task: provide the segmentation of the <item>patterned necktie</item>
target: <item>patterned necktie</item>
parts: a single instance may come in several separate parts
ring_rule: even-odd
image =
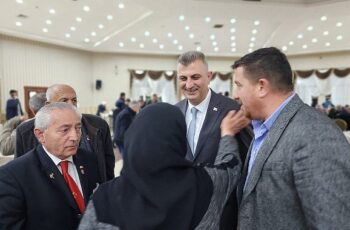
[[[84,199],[78,187],[73,178],[69,175],[68,170],[68,161],[61,161],[60,164],[62,171],[63,176],[69,188],[72,193],[74,199],[79,208],[80,212],[83,213],[85,209],[85,204]]]
[[[188,142],[194,156],[195,153],[195,150],[194,139],[196,127],[196,119],[198,110],[194,107],[193,106],[191,110],[192,118],[189,127],[187,135]]]

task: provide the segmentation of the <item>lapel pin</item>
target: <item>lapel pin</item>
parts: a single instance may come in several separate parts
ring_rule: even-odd
[[[217,111],[219,110],[215,107],[214,106],[213,111]]]
[[[55,179],[54,174],[55,173],[50,173],[49,176],[51,179]]]
[[[83,176],[85,174],[84,167],[84,166],[80,166],[79,169],[80,167],[80,171]]]

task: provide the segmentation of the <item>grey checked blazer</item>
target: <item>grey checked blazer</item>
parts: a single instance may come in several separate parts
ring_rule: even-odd
[[[240,230],[269,229],[277,230],[288,229],[350,229],[350,146],[342,133],[329,118],[303,103],[296,94],[282,111],[269,132],[258,153],[244,191],[243,191],[250,154],[246,160],[243,172],[243,178],[238,188],[239,210],[239,226]]]

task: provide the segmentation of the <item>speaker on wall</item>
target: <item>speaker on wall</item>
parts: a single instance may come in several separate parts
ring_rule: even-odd
[[[95,86],[96,88],[96,90],[98,90],[102,88],[102,80],[96,80]]]

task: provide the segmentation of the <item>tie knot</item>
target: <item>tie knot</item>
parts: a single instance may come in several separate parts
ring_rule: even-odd
[[[66,161],[61,161],[60,164],[62,171],[62,173],[67,173],[68,171],[68,161],[64,160]]]
[[[198,109],[197,110],[194,106],[193,108],[192,106],[191,111],[192,116],[196,116]]]

